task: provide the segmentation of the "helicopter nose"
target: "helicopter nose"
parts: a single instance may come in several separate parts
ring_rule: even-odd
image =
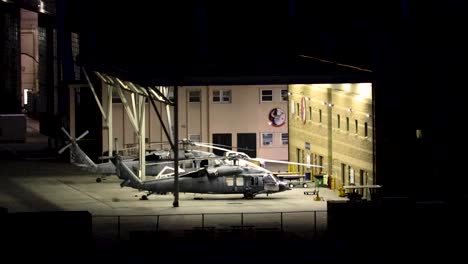
[[[287,184],[283,182],[279,182],[279,192],[285,191],[287,190],[291,190],[291,188],[286,185]]]

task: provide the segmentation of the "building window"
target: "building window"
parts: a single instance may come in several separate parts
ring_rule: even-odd
[[[189,91],[189,102],[200,102],[201,95],[201,91]]]
[[[312,113],[312,108],[310,105],[309,110],[309,120],[312,120],[312,115],[313,111]]]
[[[355,133],[358,134],[358,120],[355,120]]]
[[[273,91],[269,89],[267,90],[261,90],[261,101],[264,102],[272,102],[273,100]]]
[[[338,113],[337,118],[337,127],[339,130],[340,126],[340,116]]]
[[[273,144],[273,134],[271,133],[262,133],[262,145],[265,146],[272,146]]]
[[[284,101],[288,101],[288,90],[281,90],[281,100]]]
[[[201,142],[201,138],[200,134],[192,134],[190,135],[189,136],[189,140],[193,142]]]
[[[346,117],[346,129],[348,132],[350,128],[349,125],[350,125],[349,122],[349,117]]]
[[[323,110],[319,109],[319,122],[322,123],[322,111]]]
[[[296,103],[296,107],[295,112],[296,112],[299,117],[300,115],[300,111],[299,110],[300,108],[299,103]]]
[[[216,103],[231,103],[231,91],[229,90],[214,90],[213,93],[213,102]]]
[[[290,142],[288,140],[289,136],[288,138],[288,133],[281,133],[281,137],[282,145],[286,145]]]
[[[364,136],[367,137],[368,137],[368,125],[366,121],[364,124]]]

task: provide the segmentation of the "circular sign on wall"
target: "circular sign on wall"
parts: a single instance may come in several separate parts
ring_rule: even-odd
[[[302,97],[301,101],[300,110],[300,117],[303,123],[305,124],[306,122],[306,108],[305,97]]]
[[[269,121],[270,124],[275,127],[279,127],[285,124],[286,118],[285,112],[282,109],[278,108],[273,108],[269,113],[268,117]]]

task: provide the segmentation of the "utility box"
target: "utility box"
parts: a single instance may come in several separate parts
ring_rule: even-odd
[[[0,114],[0,141],[7,142],[25,142],[26,136],[26,116],[23,114]]]

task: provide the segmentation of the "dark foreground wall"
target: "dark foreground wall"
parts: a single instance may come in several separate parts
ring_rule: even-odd
[[[67,212],[32,212],[1,214],[0,240],[5,249],[4,253],[0,256],[0,262],[7,263],[1,260],[20,260],[25,259],[48,260],[71,256],[80,257],[90,254],[93,245],[92,241],[92,217],[89,212],[81,211],[73,211]]]

